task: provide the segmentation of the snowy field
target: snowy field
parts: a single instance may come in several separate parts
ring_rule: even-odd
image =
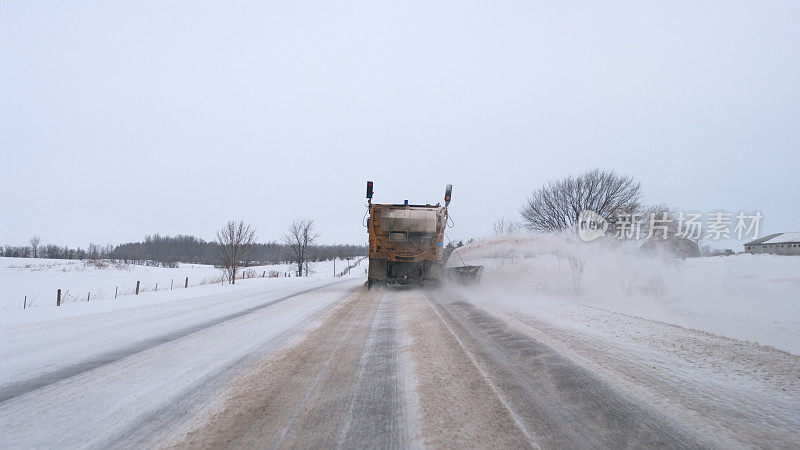
[[[233,285],[212,285],[178,291],[150,292],[145,295],[160,300],[144,305],[137,303],[142,294],[118,309],[103,311],[104,305],[114,305],[114,301],[99,301],[87,307],[86,303],[28,311],[32,323],[0,324],[0,420],[0,448],[104,448],[120,446],[116,442],[123,438],[135,442],[139,437],[131,438],[129,430],[174,430],[194,415],[194,408],[209,406],[232,372],[236,373],[252,359],[274,351],[315,325],[315,320],[338,305],[353,288],[363,284],[363,274],[342,277],[248,278]]]
[[[221,284],[222,276],[221,270],[210,265],[190,264],[180,264],[178,268],[165,268],[101,261],[60,260],[0,257],[0,324],[4,324],[37,320],[51,316],[62,317],[121,308],[201,295],[212,286]],[[281,278],[292,273],[294,268],[287,264],[247,267],[248,277],[258,277],[276,270]],[[334,261],[310,263],[310,275],[314,278],[334,278]],[[336,260],[335,265],[338,274],[348,266],[348,260]],[[55,312],[57,289],[62,289],[62,307]],[[140,281],[140,295],[133,296],[137,281]],[[183,292],[187,276],[189,283],[189,292]],[[115,290],[119,294],[115,301]]]
[[[563,323],[566,312],[576,305],[615,312],[708,332],[727,337],[767,345],[800,355],[800,257],[771,255],[740,255],[724,257],[706,257],[682,260],[667,256],[646,256],[632,249],[593,243],[575,242],[552,236],[520,238],[506,238],[477,242],[459,249],[459,254],[467,264],[482,264],[487,267],[478,295],[496,306]],[[575,283],[576,263],[583,266],[583,276]],[[453,255],[450,264],[460,264],[459,256]],[[585,321],[578,321],[577,326],[586,327]]]
[[[312,263],[310,277],[283,277],[292,269],[288,264],[247,268],[252,277],[238,280],[235,285],[220,282],[221,272],[212,266],[183,264],[176,269],[79,261],[1,258],[0,263],[1,290],[0,327],[0,448],[62,447],[113,447],[116,440],[128,436],[127,429],[149,430],[150,424],[160,430],[178,429],[192,409],[209,406],[230,375],[252,360],[286,345],[342,301],[352,289],[364,284],[363,260],[343,277],[334,277],[334,261]],[[55,307],[55,291],[61,288],[67,301],[60,307]],[[27,293],[30,304],[24,311],[18,299]],[[336,261],[337,274],[348,266],[347,261]],[[140,295],[132,295],[137,280],[141,282]],[[280,277],[261,277],[272,270],[280,272]],[[119,287],[120,295],[115,301],[114,288]],[[183,288],[187,275],[190,288]]]

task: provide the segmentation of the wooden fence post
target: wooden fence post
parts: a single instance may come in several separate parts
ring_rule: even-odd
[[[158,283],[156,283],[155,286],[155,291],[159,290],[157,289],[158,287]]]
[[[117,299],[118,290],[118,286],[116,287],[115,288],[115,299]]]
[[[61,289],[58,289],[57,292],[57,306],[60,306],[61,304]]]
[[[90,298],[90,291],[87,295],[87,302],[89,302]]]
[[[138,295],[139,294],[140,282],[141,281],[137,281],[136,289],[135,291],[135,295]]]
[[[171,290],[173,290],[173,285],[174,279],[171,279],[170,291]]]
[[[188,275],[185,280],[185,288],[188,288]]]
[[[23,309],[26,309],[27,297],[27,295],[25,295],[24,304]]]

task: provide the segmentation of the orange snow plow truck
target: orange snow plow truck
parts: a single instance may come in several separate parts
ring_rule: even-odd
[[[423,205],[409,204],[407,200],[402,204],[372,204],[373,182],[368,181],[366,196],[368,200],[369,216],[366,223],[369,236],[369,251],[368,286],[395,284],[411,284],[425,286],[439,286],[445,274],[450,278],[463,282],[477,282],[482,270],[482,266],[465,266],[445,268],[443,240],[445,227],[448,219],[448,207],[451,199],[452,185],[447,185],[444,198],[444,206],[427,204]]]

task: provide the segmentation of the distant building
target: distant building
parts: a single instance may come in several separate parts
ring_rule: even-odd
[[[748,242],[744,244],[744,250],[746,253],[757,254],[764,253],[784,255],[800,255],[800,233],[796,232],[790,232],[786,233],[776,233]]]
[[[697,243],[685,238],[672,238],[666,239],[650,238],[640,247],[640,251],[647,253],[659,252],[664,253],[671,254],[679,258],[696,257],[700,256],[700,251]]]

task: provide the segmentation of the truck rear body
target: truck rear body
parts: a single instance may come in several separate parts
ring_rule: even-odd
[[[439,205],[379,204],[369,204],[368,230],[369,236],[369,267],[368,282],[370,286],[377,284],[438,284],[442,277],[443,250],[442,246],[447,215],[446,208]]]

